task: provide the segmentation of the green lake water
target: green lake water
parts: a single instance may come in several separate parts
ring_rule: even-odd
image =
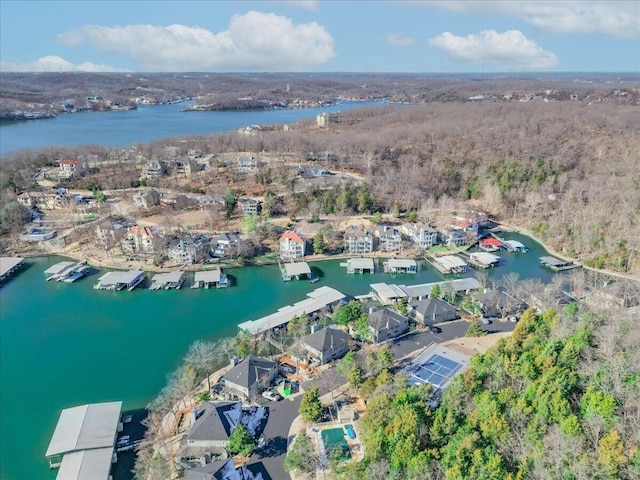
[[[44,455],[61,409],[85,403],[122,400],[124,411],[143,409],[165,384],[167,374],[179,366],[190,344],[197,339],[212,340],[236,334],[238,323],[272,313],[281,307],[304,299],[306,293],[325,284],[351,295],[366,294],[371,283],[417,284],[443,280],[443,276],[425,264],[417,275],[348,275],[338,259],[312,263],[312,269],[322,277],[318,283],[311,284],[307,281],[282,282],[277,266],[250,267],[228,271],[234,284],[228,289],[182,289],[178,291],[152,291],[145,289],[116,292],[93,290],[99,272],[71,284],[44,281],[43,271],[63,259],[57,256],[27,259],[27,267],[0,288],[0,476],[3,480],[54,479],[58,471],[49,469]],[[522,279],[536,277],[547,283],[553,274],[540,266],[538,257],[547,253],[528,237],[512,234],[506,237],[516,239],[532,248],[527,254],[500,253],[504,264],[488,272],[489,276],[498,276],[516,271]],[[116,480],[131,478],[126,467],[120,466],[116,472]]]

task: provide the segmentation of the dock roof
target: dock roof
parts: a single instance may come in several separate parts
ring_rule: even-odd
[[[428,296],[435,285],[439,286],[441,290],[450,288],[455,292],[474,290],[480,288],[481,284],[477,279],[471,277],[467,278],[457,279],[447,281],[438,282],[423,284],[406,286],[401,284],[400,287],[406,294],[409,298],[423,298]]]
[[[391,268],[406,268],[414,267],[418,266],[416,260],[412,259],[394,259],[396,258],[387,260],[388,266]]]
[[[446,255],[434,258],[434,261],[438,262],[446,268],[451,268],[465,267],[467,264],[460,258],[454,255]]]
[[[475,252],[470,254],[470,257],[475,259],[480,262],[484,264],[489,265],[500,262],[500,257],[496,255],[486,252]]]
[[[347,297],[344,294],[330,287],[323,286],[307,294],[309,298],[288,306],[282,307],[276,312],[256,320],[248,321],[242,323],[237,326],[241,330],[245,330],[252,335],[256,335],[278,326],[286,324],[294,317],[304,314],[312,314],[325,308]]]
[[[370,285],[371,288],[382,302],[384,303],[394,300],[392,299],[403,298],[407,296],[407,295],[401,288],[396,285],[389,285],[385,283],[376,283]]]
[[[201,281],[209,283],[214,282],[220,282],[221,272],[220,268],[215,270],[207,271],[199,271],[195,273],[194,280],[196,283]]]
[[[113,447],[95,449],[78,451],[65,455],[60,465],[56,480],[108,480],[112,462]]]
[[[46,457],[76,451],[100,448],[113,448],[121,411],[122,403],[118,401],[83,405],[62,410],[61,414],[46,453]]]
[[[351,258],[347,260],[347,266],[352,269],[365,269],[374,270],[374,260],[371,258]]]
[[[172,283],[179,282],[185,273],[181,271],[173,271],[175,272],[162,273],[154,275],[152,279],[153,282],[164,283]]]
[[[64,261],[56,264],[48,268],[44,273],[48,275],[54,275],[58,274],[62,272],[70,267],[76,263],[68,261]]]
[[[130,284],[134,282],[138,278],[142,275],[144,275],[143,271],[138,270],[136,271],[114,271],[108,272],[99,278],[100,285],[105,286],[109,285]]]
[[[571,262],[566,261],[558,259],[554,257],[548,256],[543,256],[539,258],[542,262],[552,266],[559,267],[567,265]]]
[[[505,240],[503,244],[508,245],[516,249],[522,249],[526,248],[526,246],[520,242],[515,240]]]
[[[285,263],[284,266],[287,275],[294,276],[307,274],[307,275],[311,273],[311,269],[307,262],[293,262],[289,263]]]
[[[4,276],[8,272],[24,261],[24,258],[18,257],[0,257],[0,277]]]

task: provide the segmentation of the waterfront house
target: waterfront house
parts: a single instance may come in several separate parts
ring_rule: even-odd
[[[147,209],[157,205],[160,203],[160,196],[159,192],[153,189],[145,189],[137,192],[133,197],[133,201],[136,207],[143,209]]]
[[[346,251],[352,254],[360,255],[373,252],[374,248],[374,238],[371,231],[362,227],[353,225],[348,227],[344,235],[344,246]]]
[[[237,165],[237,171],[240,173],[248,173],[256,171],[258,168],[259,163],[257,157],[250,155],[243,155],[238,158]]]
[[[469,237],[467,233],[463,229],[451,227],[443,230],[443,235],[445,240],[448,245],[455,247],[460,247],[469,244]]]
[[[221,377],[221,382],[227,390],[247,400],[253,399],[259,395],[261,391],[269,387],[277,374],[277,363],[265,358],[252,355],[251,354],[237,364]]]
[[[107,480],[111,478],[110,473],[112,461],[115,457],[116,438],[119,430],[122,402],[111,402],[82,405],[62,410],[49,445],[45,454],[51,468],[59,468],[57,479],[98,480]]]
[[[438,239],[438,232],[434,229],[424,224],[418,223],[414,224],[403,224],[402,229],[417,250],[427,250],[436,244]]]
[[[413,304],[411,310],[416,321],[426,326],[431,326],[435,324],[460,318],[457,310],[454,306],[439,298],[427,298]]]
[[[118,221],[102,220],[104,221],[99,222],[95,228],[95,236],[96,244],[102,247],[106,250],[119,243],[127,232],[127,226],[124,222]]]
[[[190,418],[191,425],[186,437],[186,446],[191,449],[196,448],[210,449],[216,452],[222,453],[229,442],[229,438],[239,423],[242,415],[242,406],[240,402],[231,402],[223,401],[219,402],[205,401],[197,408],[192,410]]]
[[[484,292],[475,292],[472,296],[480,305],[484,318],[490,318],[503,319],[509,316],[520,315],[526,310],[527,306],[525,303],[506,293],[500,290],[491,290]]]
[[[143,167],[142,172],[142,178],[147,179],[151,179],[158,178],[166,174],[167,170],[166,164],[162,161],[156,158],[152,158],[151,160],[146,163]]]
[[[257,214],[259,210],[259,202],[253,199],[249,198],[241,198],[237,201],[245,215]]]
[[[225,232],[211,239],[210,244],[210,256],[218,258],[235,258],[239,242],[239,236],[237,233],[229,232]]]
[[[292,230],[289,230],[284,232],[280,239],[279,248],[279,254],[282,259],[286,260],[304,257],[305,253],[306,242],[299,234]]]
[[[375,310],[368,314],[368,323],[372,341],[376,343],[382,342],[389,339],[397,337],[405,333],[409,330],[409,319],[394,310],[387,308]]]
[[[378,242],[378,250],[385,252],[399,251],[402,250],[402,235],[397,229],[391,226],[383,225],[374,228],[374,234]]]
[[[334,360],[343,357],[350,349],[353,338],[348,333],[333,326],[329,326],[301,338],[301,346],[305,351],[311,363],[322,365]]]
[[[58,176],[62,179],[69,179],[78,177],[83,176],[85,171],[83,163],[77,160],[73,159],[66,159],[59,162],[59,172]]]
[[[209,256],[208,251],[209,239],[204,235],[199,235],[195,237],[186,236],[176,239],[169,243],[168,252],[169,259],[176,262],[184,264],[190,264],[197,263]]]
[[[136,253],[155,253],[156,235],[154,230],[152,227],[142,226],[136,226],[128,227],[128,231],[124,235],[121,242],[122,247],[125,252]]]

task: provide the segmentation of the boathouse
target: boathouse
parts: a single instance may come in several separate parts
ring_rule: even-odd
[[[154,275],[152,279],[152,283],[150,287],[148,287],[152,290],[167,289],[180,289],[184,282],[184,272],[180,271],[173,271],[175,272],[162,273]]]
[[[291,262],[280,265],[283,281],[290,281],[292,278],[299,279],[303,276],[306,276],[306,278],[311,279],[311,270],[309,264],[306,262]]]
[[[544,256],[539,258],[543,265],[557,272],[574,268],[578,267],[580,265],[575,264],[571,261],[561,260],[554,257],[548,256]]]
[[[479,248],[487,252],[492,252],[497,251],[501,249],[505,246],[503,242],[493,237],[489,237],[484,239],[479,242]]]
[[[73,262],[68,261],[64,261],[56,264],[50,267],[46,270],[44,272],[45,279],[48,281],[54,279],[64,275],[65,273],[70,271],[76,264]]]
[[[330,287],[323,286],[307,294],[308,298],[292,305],[286,306],[281,308],[276,312],[256,320],[248,321],[242,323],[238,325],[240,332],[245,331],[253,336],[265,333],[270,330],[285,327],[292,318],[302,315],[314,316],[324,311],[329,312],[338,304],[346,301],[346,295]]]
[[[499,265],[500,261],[500,257],[491,253],[485,252],[476,252],[469,254],[469,263],[473,266],[477,268],[481,268],[485,269]]]
[[[98,279],[98,283],[93,287],[97,289],[118,291],[126,288],[130,291],[145,280],[145,276],[144,271],[137,270],[135,271],[112,271],[107,273]]]
[[[417,262],[412,259],[390,259],[382,263],[386,273],[403,274],[417,274]]]
[[[0,257],[0,281],[4,281],[10,277],[14,273],[23,266],[24,262],[24,258],[20,257]]]
[[[446,255],[442,256],[433,258],[433,266],[443,274],[458,273],[465,273],[467,269],[467,263],[460,258],[454,255]]]
[[[371,258],[352,258],[347,260],[346,264],[341,264],[341,266],[346,266],[347,270],[347,274],[360,274],[369,273],[373,274],[375,270],[374,264],[374,260]]]
[[[526,246],[520,242],[513,240],[504,240],[504,245],[507,250],[511,252],[515,252],[526,253],[528,250]]]
[[[468,294],[474,290],[478,290],[481,286],[480,282],[474,278],[463,278],[446,281],[423,284],[406,286],[402,285],[399,286],[410,300],[422,300],[428,298],[434,286],[438,285],[443,295],[450,293],[455,294],[462,292]]]
[[[379,301],[384,304],[390,304],[394,303],[399,300],[407,297],[407,295],[399,286],[395,285],[389,285],[385,283],[376,283],[370,285],[371,291],[371,295],[378,298]]]
[[[227,275],[222,273],[220,268],[209,271],[200,271],[195,273],[194,282],[193,288],[199,288],[204,287],[206,290],[213,286],[217,288],[226,288],[228,285],[228,280]]]
[[[120,417],[122,402],[108,402],[104,403],[87,404],[62,410],[51,440],[45,455],[51,468],[60,468],[56,480],[108,480],[110,476],[111,464],[116,461],[115,445],[118,432],[121,428]]]

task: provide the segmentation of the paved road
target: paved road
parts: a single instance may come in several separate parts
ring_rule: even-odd
[[[290,427],[293,421],[298,415],[298,410],[302,396],[298,395],[293,398],[286,398],[277,402],[261,398],[257,402],[258,404],[269,407],[269,417],[263,434],[266,440],[265,446],[256,449],[251,456],[251,462],[262,462],[267,472],[262,471],[264,480],[281,480],[290,478],[289,474],[285,472],[283,466],[287,448],[287,438]]]

